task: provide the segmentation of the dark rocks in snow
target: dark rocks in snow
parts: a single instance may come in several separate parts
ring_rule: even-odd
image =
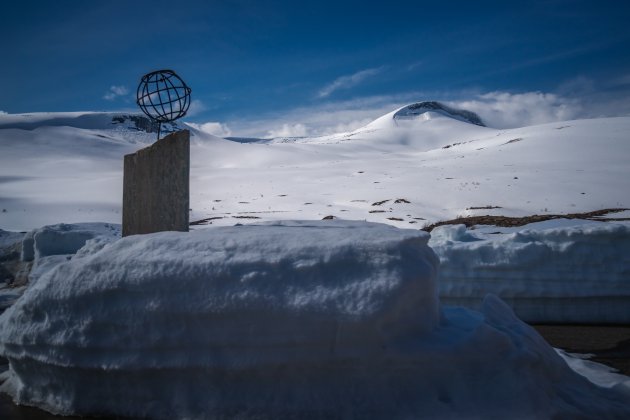
[[[386,200],[384,200],[373,203],[372,206],[379,206],[391,200],[388,199]]]
[[[157,122],[151,120],[147,117],[142,115],[128,114],[117,114],[112,117],[112,124],[121,124],[130,123],[128,128],[134,128],[139,131],[144,131],[148,133],[157,133],[159,125]],[[176,123],[163,123],[161,127],[161,132],[165,134],[171,133],[180,130]]]
[[[470,111],[453,108],[436,101],[426,101],[424,102],[419,102],[405,107],[394,114],[394,119],[404,119],[413,118],[426,112],[433,111],[443,113],[456,119],[463,120],[472,124],[485,127],[485,125],[479,116],[475,113]]]

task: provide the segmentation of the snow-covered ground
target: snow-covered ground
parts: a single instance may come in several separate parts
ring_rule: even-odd
[[[493,214],[521,216],[539,213],[564,213],[630,206],[630,180],[627,163],[630,159],[630,117],[572,121],[506,130],[498,130],[473,124],[432,109],[419,114],[401,108],[353,132],[317,138],[279,139],[254,143],[241,143],[218,138],[189,127],[192,133],[191,160],[191,221],[212,218],[213,225],[232,225],[244,217],[265,220],[294,219],[318,219],[330,215],[346,219],[380,222],[402,227],[413,227],[462,215]],[[0,229],[22,231],[56,223],[99,222],[121,223],[122,157],[154,141],[154,135],[130,129],[131,122],[112,123],[113,114],[97,114],[100,118],[69,114],[35,114],[19,116],[0,115]],[[473,209],[488,206],[494,209]]]
[[[55,413],[162,418],[620,418],[630,416],[630,383],[628,378],[555,352],[532,328],[521,322],[501,300],[489,294],[478,311],[440,305],[437,295],[438,258],[427,245],[429,235],[419,230],[403,230],[378,223],[333,221],[283,222],[206,229],[188,233],[170,232],[132,236],[117,240],[107,234],[91,240],[72,258],[45,272],[0,319],[0,353],[11,362],[2,389],[23,404],[36,405]],[[564,356],[584,375],[593,375],[600,386],[568,367]],[[80,236],[78,229],[65,229],[69,236]]]
[[[286,138],[233,141],[218,138],[188,126],[191,131],[191,220],[204,220],[191,234],[165,233],[120,239],[123,156],[155,141],[142,117],[118,114],[87,113],[0,115],[0,249],[10,254],[22,240],[22,261],[31,271],[25,294],[0,317],[0,351],[12,362],[3,388],[21,402],[63,413],[94,413],[138,416],[185,417],[208,412],[257,414],[330,415],[334,407],[358,407],[347,416],[363,417],[361,413],[448,418],[478,413],[480,417],[623,417],[629,416],[629,379],[553,350],[496,296],[506,301],[527,322],[630,323],[630,223],[557,219],[513,228],[445,226],[434,229],[430,238],[418,228],[438,221],[468,215],[524,216],[630,207],[630,117],[582,120],[505,130],[484,127],[474,114],[422,103],[398,109],[353,132],[315,138]],[[0,288],[0,305],[9,307],[25,289]],[[568,368],[562,357],[577,371],[609,389],[598,388]],[[355,221],[316,222],[327,215]],[[627,211],[602,217],[628,219]],[[439,305],[444,304],[466,305],[468,309]],[[262,226],[233,226],[255,222]]]

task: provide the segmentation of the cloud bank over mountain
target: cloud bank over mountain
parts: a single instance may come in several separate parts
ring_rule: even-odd
[[[445,98],[440,101],[452,107],[476,112],[489,127],[502,129],[523,127],[573,119],[624,116],[630,115],[630,99],[596,86],[589,79],[579,79],[562,86],[555,92],[532,91],[526,92],[511,92],[505,91],[445,93],[410,92],[403,94],[371,96],[347,100],[331,101],[298,107],[284,112],[278,111],[259,115],[255,119],[237,115],[219,123],[229,134],[247,137],[257,137],[318,136],[354,130],[365,125],[376,118],[394,109],[416,102],[438,98]]]

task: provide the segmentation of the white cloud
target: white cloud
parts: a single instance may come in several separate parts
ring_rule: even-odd
[[[229,127],[225,124],[218,122],[207,122],[202,124],[190,123],[186,123],[196,129],[218,137],[227,137],[231,136],[232,132]]]
[[[575,98],[583,106],[579,118],[613,117],[618,116],[630,116],[630,73],[619,77],[598,81],[582,76],[577,77],[564,83],[559,87],[558,92],[566,97]]]
[[[444,94],[413,92],[397,95],[372,96],[348,101],[340,101],[297,108],[280,115],[269,114],[258,120],[236,120],[228,122],[235,135],[246,137],[272,137],[317,136],[352,131],[365,125],[379,117],[411,103],[428,100],[438,100],[456,108],[472,111],[478,114],[488,126],[496,128],[512,128],[578,118],[597,116],[602,113],[600,109],[589,107],[587,112],[581,101],[574,98],[551,93],[534,92],[514,93],[497,91],[488,93],[465,93],[457,95],[449,94],[451,98],[461,95],[463,99],[443,100]]]
[[[338,78],[331,83],[322,88],[318,93],[318,98],[324,98],[329,96],[337,90],[342,89],[346,89],[350,88],[359,84],[367,78],[379,74],[383,70],[382,66],[381,68],[372,68],[360,71],[355,73],[351,75],[343,76]]]
[[[497,91],[478,95],[472,99],[455,100],[447,102],[450,106],[476,112],[488,126],[496,128],[510,128],[541,124],[578,118],[583,114],[583,108],[579,100],[566,97],[557,94],[537,92],[513,93]]]
[[[197,115],[207,110],[207,108],[204,103],[200,100],[195,100],[191,101],[189,108],[186,115],[190,117]]]
[[[364,118],[362,119],[356,119],[349,121],[346,123],[340,123],[328,129],[326,134],[339,133],[350,132],[362,127],[368,124],[374,120],[374,118]]]
[[[0,114],[6,114],[4,115],[9,114],[7,112],[0,110]]]
[[[266,137],[270,138],[285,137],[303,137],[309,135],[309,131],[305,125],[300,123],[292,124],[288,124],[284,123],[281,128],[277,129],[273,129],[268,131]]]
[[[470,91],[450,92],[409,92],[404,94],[372,96],[343,101],[329,101],[306,107],[300,107],[280,113],[270,113],[264,114],[255,119],[230,120],[226,122],[235,136],[247,137],[300,136],[317,136],[352,131],[365,125],[377,118],[398,108],[415,102],[437,100],[454,107],[471,111],[477,113],[488,126],[496,128],[513,128],[573,119],[618,116],[630,116],[630,96],[627,91],[601,86],[585,78],[577,78],[564,84],[555,93],[543,92],[525,92],[517,93],[501,91],[487,92]]]
[[[269,113],[261,116],[257,119],[243,119],[226,121],[236,136],[261,138],[279,136],[318,136],[350,131],[362,127],[380,116],[408,103],[413,102],[424,96],[415,92],[401,95],[374,96],[351,100],[322,103],[313,106],[296,108],[282,113]]]
[[[107,100],[112,101],[119,97],[127,95],[129,93],[128,89],[124,86],[122,86],[112,85],[108,91],[104,94],[103,99]]]

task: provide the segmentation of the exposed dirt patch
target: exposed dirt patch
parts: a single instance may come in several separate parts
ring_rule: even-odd
[[[488,205],[486,206],[480,206],[478,207],[472,206],[468,208],[465,209],[467,210],[473,210],[492,209],[499,209],[503,207],[498,206],[494,206]]]
[[[504,145],[510,144],[522,141],[524,139],[522,138],[516,138],[514,139],[507,141],[509,142],[504,143]]]
[[[232,216],[233,218],[242,219],[260,219],[260,217],[256,216],[242,215],[244,216]]]
[[[223,219],[223,217],[211,217],[209,218],[202,219],[195,221],[193,221],[189,223],[190,226],[203,225],[212,224],[212,221],[215,220],[219,219]]]
[[[390,217],[386,219],[389,219],[387,220],[398,221],[405,221],[401,218],[394,217]]]
[[[369,213],[384,213],[387,211],[383,210],[370,210]]]
[[[472,139],[471,141],[459,142],[453,143],[442,147],[442,149],[449,149],[449,148],[464,144],[466,144],[472,142]]]
[[[407,200],[403,198],[399,198],[394,201],[394,204],[399,204],[403,203],[410,204],[410,201]]]
[[[630,220],[630,218],[620,218],[616,219],[600,218],[608,214],[629,210],[626,208],[613,208],[609,209],[604,209],[590,212],[580,213],[556,214],[534,215],[523,217],[494,216],[490,215],[462,217],[445,221],[441,221],[424,227],[421,229],[430,232],[438,226],[447,225],[463,224],[468,227],[472,227],[476,225],[492,225],[500,227],[515,227],[537,222],[562,218],[569,219],[576,219],[600,221],[615,221]]]
[[[379,206],[390,201],[390,199],[386,199],[388,200],[379,201],[372,204],[372,206]]]

